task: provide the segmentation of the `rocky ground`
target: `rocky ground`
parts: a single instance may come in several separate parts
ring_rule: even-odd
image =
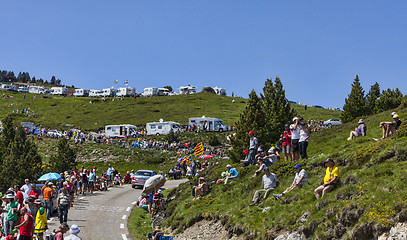
[[[196,223],[187,229],[181,234],[176,235],[174,238],[176,240],[215,240],[213,239],[224,240],[228,239],[237,240],[242,240],[246,239],[242,237],[230,236],[227,230],[225,230],[220,221],[211,221],[203,220]]]

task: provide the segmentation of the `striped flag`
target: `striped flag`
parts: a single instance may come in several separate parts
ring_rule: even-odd
[[[204,152],[203,147],[203,145],[201,141],[200,143],[195,146],[194,148],[195,156],[202,154]]]
[[[125,80],[125,84],[128,84],[128,80]]]

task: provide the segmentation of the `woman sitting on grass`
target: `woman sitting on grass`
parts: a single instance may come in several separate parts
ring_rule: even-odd
[[[356,129],[355,127],[355,131],[351,131],[350,133],[350,137],[346,140],[351,140],[356,137],[362,136],[366,136],[366,131],[367,129],[364,123],[364,121],[363,119],[359,119],[358,123],[359,125]]]
[[[209,192],[209,187],[206,181],[203,177],[200,177],[198,186],[194,186],[193,189],[194,196],[193,200],[194,200],[200,197],[198,196],[203,196],[208,194]]]

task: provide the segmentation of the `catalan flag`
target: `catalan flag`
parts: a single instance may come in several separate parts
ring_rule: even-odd
[[[202,142],[198,143],[194,148],[195,156],[202,154],[204,152],[203,147],[203,146]]]

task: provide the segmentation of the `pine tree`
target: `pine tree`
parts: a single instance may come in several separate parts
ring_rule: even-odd
[[[248,149],[249,139],[248,132],[252,130],[257,138],[258,138],[259,144],[263,144],[266,139],[264,132],[265,122],[265,118],[263,110],[262,101],[253,89],[249,95],[249,99],[245,109],[240,116],[240,120],[236,124],[236,130],[234,135],[230,137],[230,141],[233,148],[230,152],[231,158],[236,161],[243,159],[243,150]]]
[[[58,142],[57,146],[57,150],[55,154],[51,156],[50,161],[50,167],[53,172],[55,172],[60,173],[65,171],[70,170],[76,165],[76,150],[69,146],[68,140],[64,138],[61,138]]]
[[[370,90],[366,96],[367,103],[367,107],[370,114],[375,113],[376,111],[376,102],[380,97],[380,87],[378,83],[376,82],[375,84],[371,86]]]
[[[377,100],[376,105],[377,112],[385,111],[390,109],[397,108],[401,103],[403,99],[403,95],[400,90],[397,87],[395,90],[387,89],[388,90],[383,90],[381,95],[379,99]]]
[[[55,85],[56,84],[56,80],[55,76],[52,76],[50,82],[50,84]]]
[[[358,75],[356,75],[356,79],[355,77],[353,84],[352,82],[352,88],[351,92],[348,96],[348,98],[345,98],[345,104],[343,107],[343,111],[341,114],[341,118],[343,122],[349,122],[353,120],[358,117],[362,116],[368,113],[367,108],[367,102],[365,96],[364,91],[360,83],[360,81]]]
[[[290,122],[294,115],[294,111],[291,107],[286,98],[282,83],[278,77],[276,77],[275,84],[271,79],[267,79],[263,88],[263,93],[261,96],[263,104],[263,111],[265,115],[265,138],[264,146],[269,147],[277,142],[280,134],[285,124]]]

